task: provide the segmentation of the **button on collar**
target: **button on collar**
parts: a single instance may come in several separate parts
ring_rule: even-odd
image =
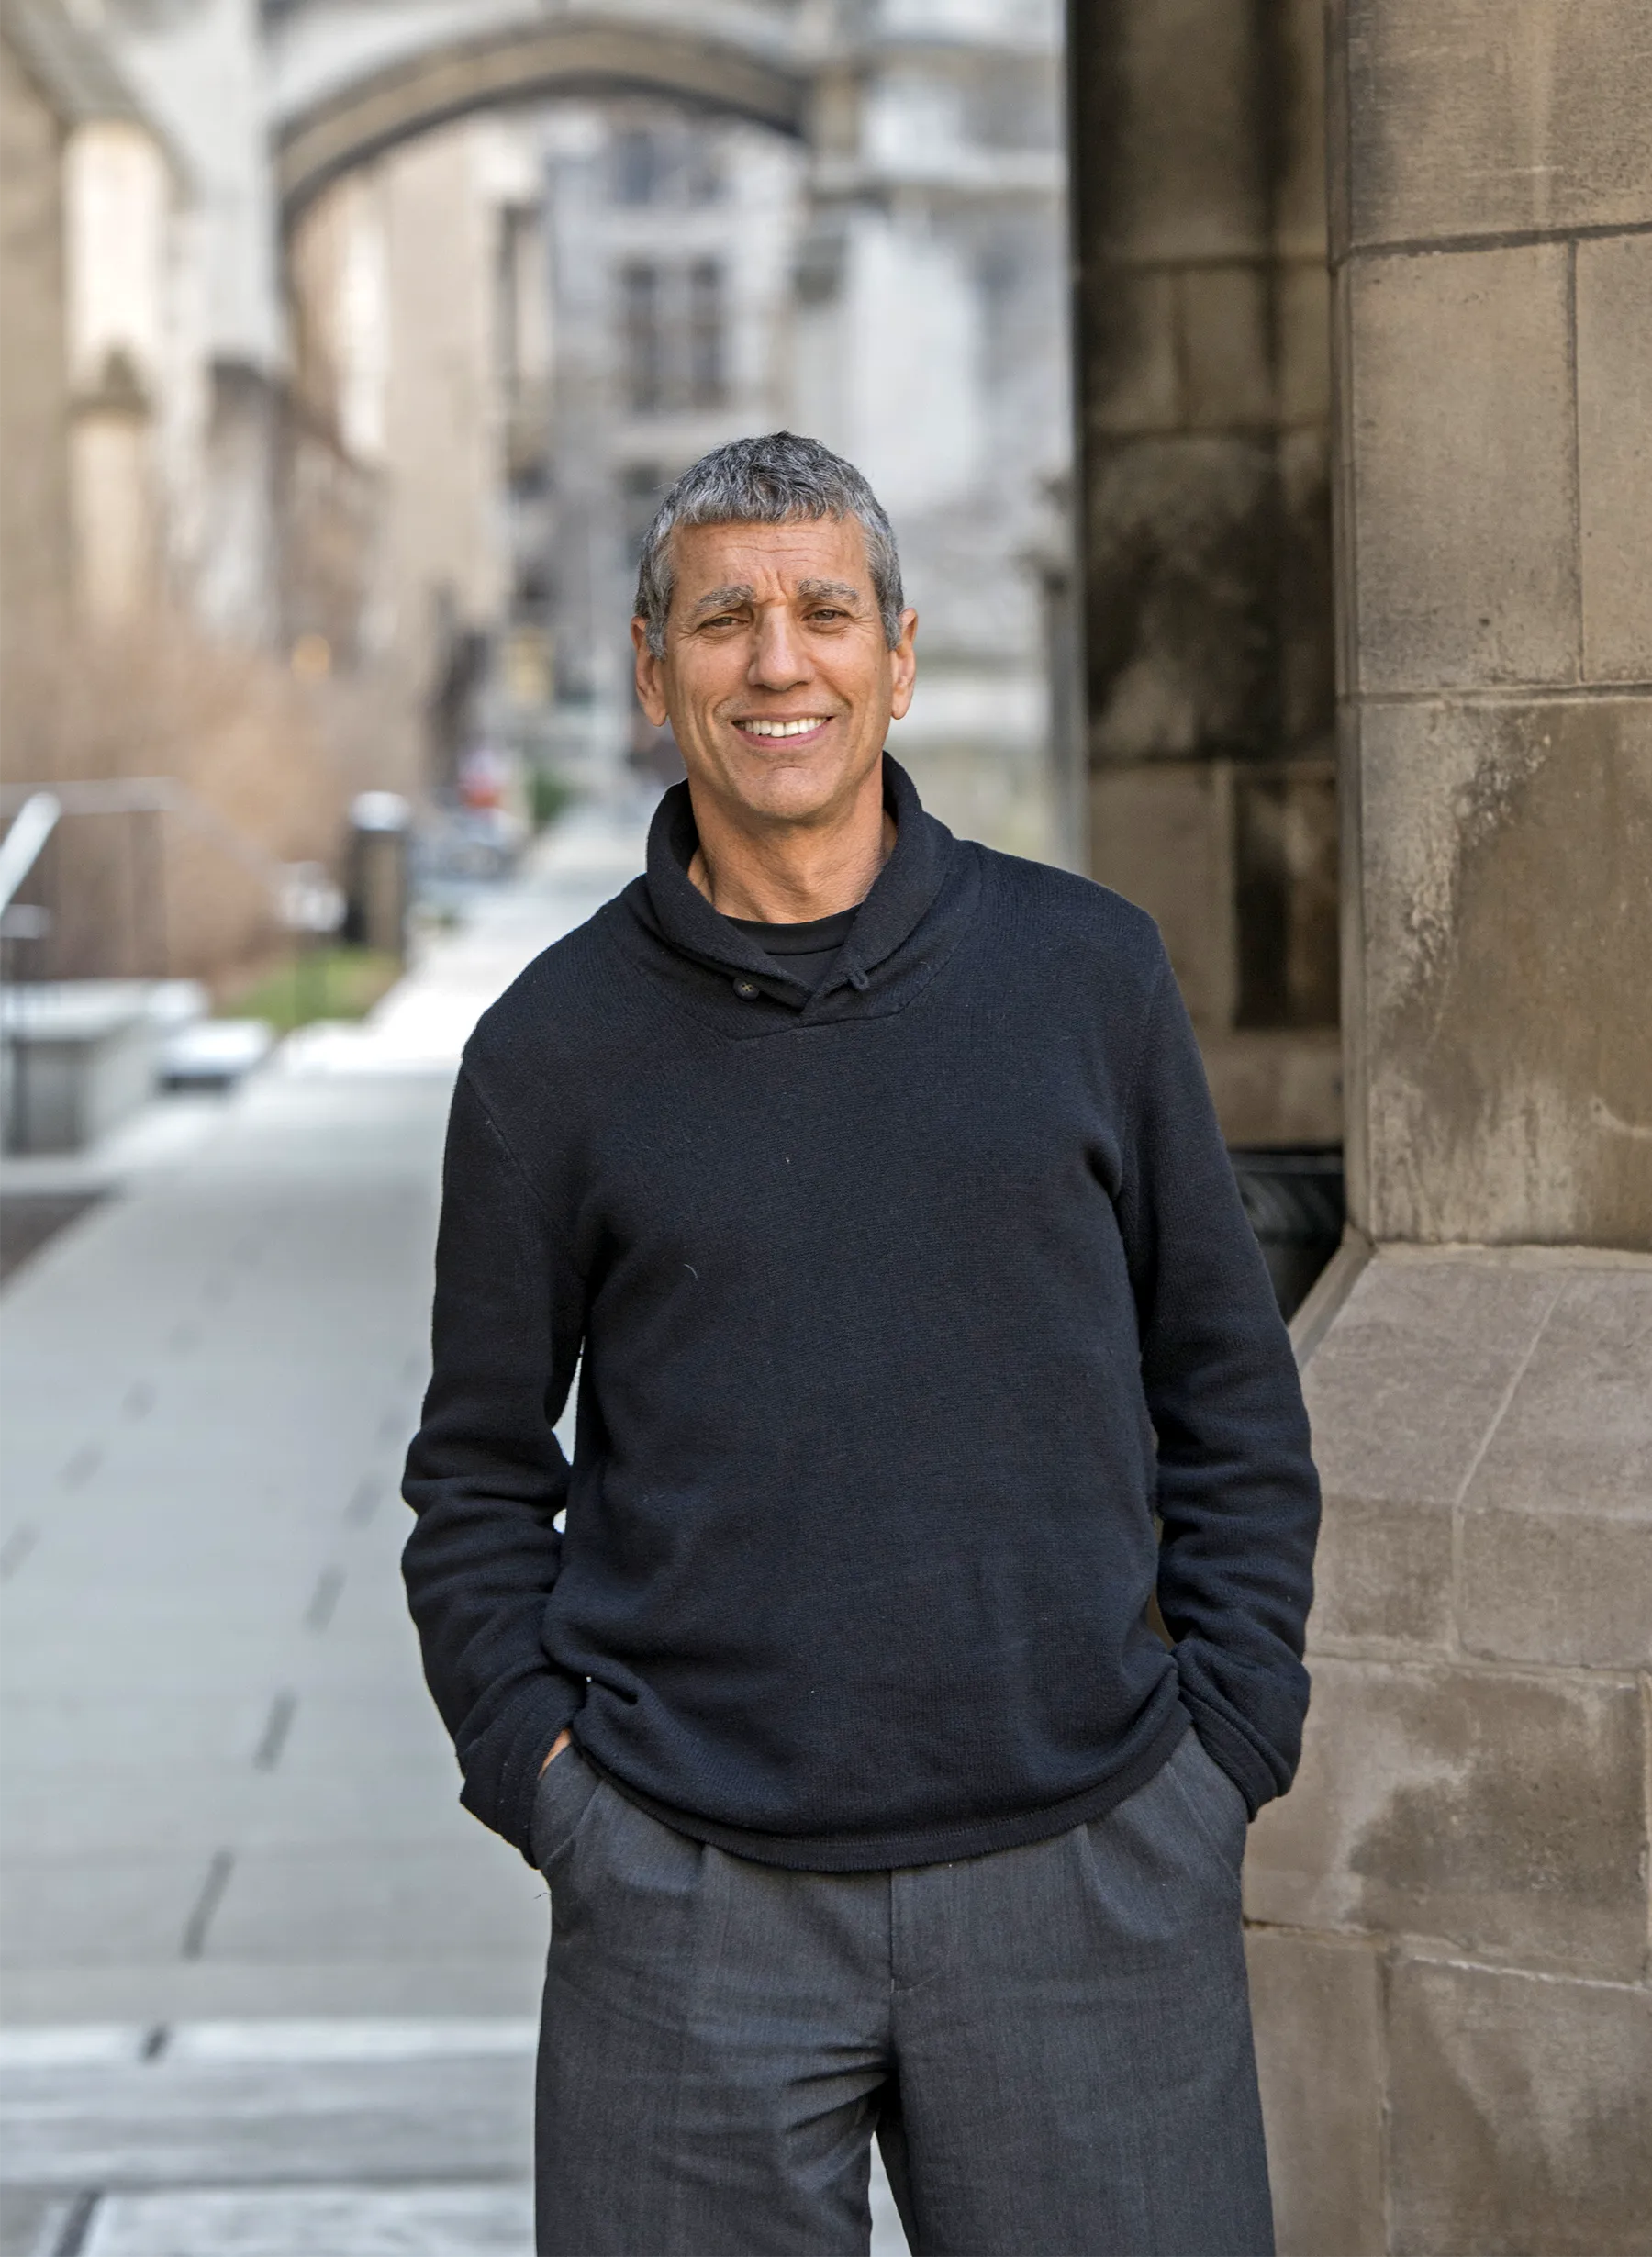
[[[734,992],[743,1000],[755,1000],[761,991],[757,984],[747,977],[735,978],[732,983]]]

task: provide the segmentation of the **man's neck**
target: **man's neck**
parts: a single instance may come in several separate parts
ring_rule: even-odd
[[[880,779],[876,794],[847,811],[842,822],[824,826],[778,825],[748,831],[713,807],[694,806],[700,843],[687,868],[690,880],[720,913],[731,918],[778,923],[805,922],[856,907],[869,892],[895,844],[897,827],[882,803]]]

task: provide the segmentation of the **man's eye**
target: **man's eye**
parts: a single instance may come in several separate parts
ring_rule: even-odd
[[[832,622],[846,619],[849,615],[843,609],[828,607],[816,609],[810,615],[811,620]]]

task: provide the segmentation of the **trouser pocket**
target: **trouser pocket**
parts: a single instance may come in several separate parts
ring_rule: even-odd
[[[530,1847],[535,1865],[544,1874],[565,1857],[601,1783],[597,1774],[575,1745],[571,1742],[542,1771],[538,1784],[530,1827]]]
[[[1236,1867],[1242,1862],[1247,1837],[1248,1811],[1243,1793],[1203,1746],[1195,1729],[1189,1729],[1166,1768],[1200,1831],[1210,1845]]]

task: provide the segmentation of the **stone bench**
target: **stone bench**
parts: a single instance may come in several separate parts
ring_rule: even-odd
[[[152,982],[87,980],[14,985],[0,992],[0,1117],[4,1122],[5,1149],[17,1153],[76,1152],[98,1141],[146,1102],[153,1091],[162,1030],[151,1009]]]

